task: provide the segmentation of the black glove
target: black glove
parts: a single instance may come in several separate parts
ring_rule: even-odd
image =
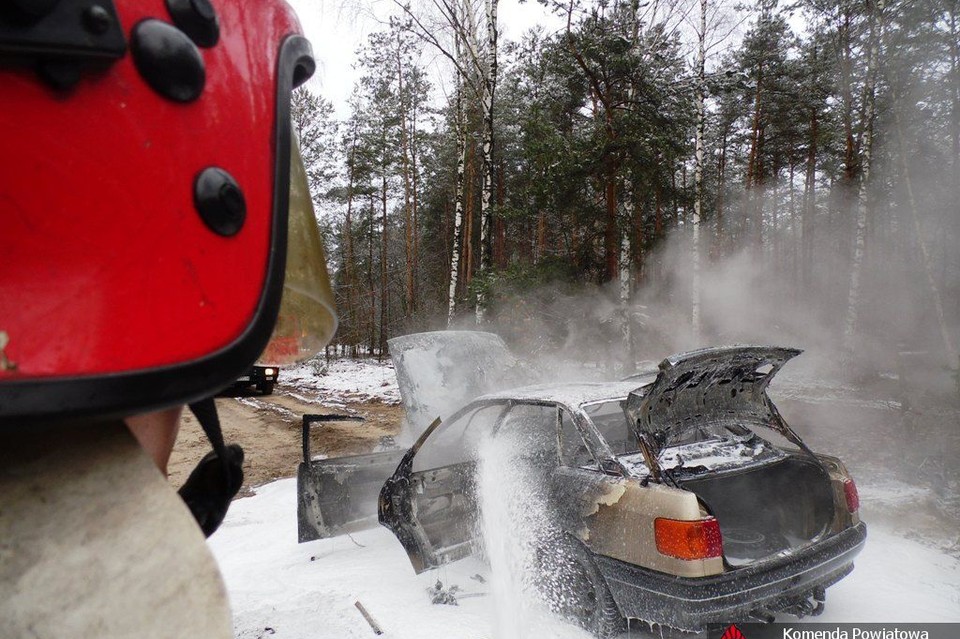
[[[189,405],[211,443],[213,450],[200,461],[178,492],[194,516],[207,538],[216,530],[223,521],[232,499],[238,492],[243,482],[242,466],[244,457],[243,449],[237,444],[225,445],[222,434],[216,407],[213,396]]]
[[[216,530],[223,521],[232,499],[236,495],[243,483],[243,472],[242,467],[244,456],[242,448],[235,443],[224,447],[224,460],[215,450],[208,453],[198,464],[178,492],[185,503],[191,511],[207,538]]]

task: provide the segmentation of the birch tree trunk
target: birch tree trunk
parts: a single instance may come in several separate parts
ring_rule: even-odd
[[[487,41],[485,77],[482,84],[483,132],[482,152],[483,156],[483,181],[481,197],[480,226],[480,271],[486,275],[491,267],[492,195],[494,184],[494,100],[498,70],[497,55],[497,18],[498,0],[486,0]],[[477,298],[476,319],[478,324],[482,323],[486,308],[486,294],[482,288]]]
[[[796,204],[795,189],[795,178],[796,162],[792,157],[789,162],[789,176],[788,180],[789,194],[790,231],[791,235],[790,250],[789,248],[791,287],[795,294],[798,289],[799,281],[799,260],[800,246],[799,217]]]
[[[349,344],[354,345],[359,341],[359,324],[357,314],[357,294],[354,273],[355,264],[353,246],[353,224],[352,219],[355,190],[356,123],[351,136],[350,151],[348,163],[347,207],[344,225],[344,240],[345,248],[344,271],[344,281],[347,291],[347,304],[346,315],[349,319],[349,331],[346,337]]]
[[[376,345],[376,291],[373,271],[374,259],[374,245],[375,241],[374,234],[375,225],[374,218],[375,209],[374,202],[374,193],[370,192],[368,227],[368,266],[367,270],[370,307],[369,320],[369,340],[368,353],[372,356],[375,351]]]
[[[382,228],[380,254],[380,296],[381,297],[379,327],[378,354],[378,361],[382,360],[386,347],[386,316],[388,308],[387,289],[387,274],[388,231],[387,208],[388,201],[386,168],[384,165],[381,176],[381,200]]]
[[[781,168],[777,157],[774,156],[771,176],[772,178],[772,190],[770,225],[771,229],[769,235],[768,248],[771,252],[773,269],[779,270],[781,257],[779,234],[780,224],[780,204],[779,181]]]
[[[476,260],[474,246],[474,224],[475,202],[474,188],[475,182],[475,150],[468,140],[466,151],[466,162],[464,184],[465,193],[464,194],[465,210],[463,250],[463,280],[466,287],[470,287],[473,277],[473,271]]]
[[[631,261],[631,229],[634,223],[634,196],[632,184],[624,170],[621,180],[623,213],[620,226],[621,236],[618,267],[619,273],[620,320],[626,370],[628,374],[634,367],[629,307],[630,299]],[[634,3],[631,28],[631,49],[634,54],[638,53],[640,24],[637,14],[637,5]],[[632,81],[628,86],[627,103],[633,104],[636,87]],[[613,131],[609,110],[607,111],[608,125]]]
[[[858,316],[862,270],[865,253],[866,227],[869,214],[869,192],[874,136],[876,85],[879,61],[879,45],[882,35],[882,16],[885,0],[876,0],[873,10],[871,22],[872,32],[868,55],[865,93],[862,167],[859,187],[855,237],[848,298],[843,337],[843,350],[845,359],[848,363],[856,344],[855,339],[858,326]]]
[[[746,186],[745,196],[746,200],[744,217],[746,230],[745,236],[752,234],[757,244],[762,247],[762,225],[763,205],[761,199],[762,177],[761,156],[763,140],[762,109],[764,70],[762,61],[758,66],[751,137],[751,143],[745,182]]]
[[[413,263],[412,268],[415,284],[413,302],[415,311],[419,303],[417,293],[420,287],[416,284],[420,282],[419,269],[419,205],[418,190],[419,186],[417,162],[418,152],[417,126],[418,112],[416,100],[412,104],[409,142],[411,164],[412,198],[413,244]]]
[[[630,298],[631,244],[630,239],[629,224],[625,223],[622,231],[619,261],[619,285],[621,337],[623,341],[624,357],[626,367],[625,371],[628,375],[633,370],[633,352],[631,346],[631,331],[629,307]],[[633,200],[628,194],[624,194],[625,218],[630,221],[633,217]]]
[[[726,160],[728,141],[727,143],[728,135],[727,127],[724,127],[721,139],[720,150],[717,162],[717,194],[715,212],[715,255],[719,257],[725,255],[724,211],[726,186]]]
[[[706,79],[705,75],[707,0],[700,0],[700,28],[698,34],[697,78],[696,101],[697,116],[696,125],[694,188],[695,186],[694,209],[692,225],[692,236],[691,330],[694,341],[699,342],[701,333],[700,300],[701,296],[700,285],[700,231],[702,215],[703,185],[704,134],[706,113],[705,108]]]
[[[817,109],[814,105],[810,110],[810,135],[804,189],[804,198],[801,225],[801,282],[805,291],[810,288],[812,281],[811,272],[814,254],[814,225],[816,201],[816,165],[819,122]]]
[[[456,141],[458,152],[457,160],[455,194],[455,208],[449,284],[448,293],[448,314],[447,325],[451,325],[455,313],[456,293],[459,272],[462,240],[462,229],[464,213],[464,180],[467,150],[466,129],[466,115],[463,97],[465,80],[459,73],[456,82],[456,95],[455,99],[456,117]],[[455,54],[462,62],[463,56],[461,38],[460,34],[455,34]]]

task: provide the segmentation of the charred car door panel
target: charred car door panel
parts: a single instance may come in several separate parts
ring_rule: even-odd
[[[473,479],[475,464],[465,463],[412,474],[411,479],[413,520],[422,532],[420,538],[428,545],[424,549],[432,564],[441,565],[469,555],[474,551],[474,526],[476,507],[476,493]]]
[[[398,450],[306,462],[301,462],[298,468],[298,538],[300,543],[376,527],[377,523],[377,497],[385,481],[395,470],[406,451]]]
[[[493,402],[470,407],[455,414],[445,423],[436,420],[424,433],[403,459],[394,473],[383,486],[379,502],[379,521],[396,535],[405,549],[417,573],[466,556],[475,551],[475,526],[477,507],[474,477],[476,470],[476,453],[482,436],[492,433],[508,408],[505,402]]]
[[[396,450],[326,459],[312,459],[310,444],[311,425],[339,421],[363,421],[358,417],[338,415],[308,415],[303,416],[302,433],[302,446],[303,458],[298,467],[298,539],[300,543],[374,527],[377,523],[377,497],[385,481],[396,469],[406,451]]]

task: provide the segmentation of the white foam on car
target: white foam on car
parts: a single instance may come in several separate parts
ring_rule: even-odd
[[[490,567],[493,620],[493,636],[499,639],[519,639],[525,637],[558,636],[573,637],[588,636],[583,631],[553,616],[549,609],[551,592],[543,592],[543,584],[552,582],[551,576],[543,573],[551,569],[538,561],[537,549],[553,532],[549,515],[546,510],[545,486],[537,482],[523,462],[517,459],[518,444],[510,436],[486,438],[480,443],[477,479],[477,490],[481,515],[480,524],[485,554]]]
[[[679,471],[684,468],[702,467],[703,471],[721,471],[754,464],[759,461],[768,461],[785,458],[786,454],[763,442],[746,443],[722,439],[713,439],[706,441],[698,442],[665,448],[660,452],[659,463],[661,468],[670,471]],[[617,457],[635,477],[644,477],[650,474],[641,453],[637,452]]]

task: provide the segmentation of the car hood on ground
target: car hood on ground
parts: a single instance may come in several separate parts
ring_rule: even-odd
[[[733,430],[744,427],[763,426],[777,431],[789,440],[802,446],[797,437],[784,422],[766,392],[768,384],[786,362],[802,352],[797,349],[768,346],[732,346],[703,349],[671,356],[660,363],[658,376],[652,384],[643,386],[630,393],[624,409],[630,421],[656,457],[664,447],[685,441],[692,431],[707,425],[728,426]]]

